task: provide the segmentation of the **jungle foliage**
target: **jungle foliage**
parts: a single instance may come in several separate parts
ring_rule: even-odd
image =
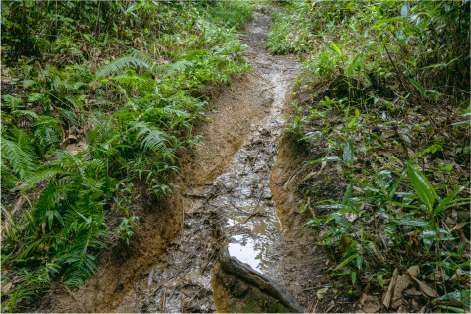
[[[356,299],[369,300],[370,310],[388,310],[417,311],[422,310],[464,312],[470,310],[470,225],[469,204],[470,108],[469,102],[470,66],[469,46],[470,1],[283,1],[283,11],[274,15],[274,24],[267,46],[275,53],[295,53],[303,60],[305,71],[298,84],[295,112],[291,119],[289,133],[297,151],[307,161],[301,166],[298,190],[304,200],[301,211],[310,217],[307,225],[321,232],[319,242],[332,259],[331,276],[351,282],[343,291]],[[410,278],[413,271],[418,287],[411,282],[400,288],[394,286],[395,278]],[[388,301],[388,286],[398,290],[399,295]]]
[[[207,96],[216,88],[229,83],[232,77],[247,71],[249,67],[242,57],[243,48],[236,37],[236,29],[250,17],[252,7],[247,2],[235,1],[2,1],[2,124],[1,128],[2,246],[2,306],[5,311],[19,311],[47,289],[54,279],[70,287],[79,287],[95,272],[100,251],[123,243],[129,244],[139,220],[136,213],[142,194],[158,201],[172,192],[172,177],[178,170],[178,158],[183,150],[191,148],[198,140],[194,133],[195,123],[201,119]]]

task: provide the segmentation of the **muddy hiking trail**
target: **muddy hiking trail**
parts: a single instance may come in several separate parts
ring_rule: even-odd
[[[183,164],[180,174],[176,181],[177,188],[174,196],[163,204],[158,205],[143,199],[142,224],[136,235],[136,245],[117,256],[112,254],[102,259],[102,266],[86,285],[75,292],[57,286],[42,301],[39,311],[68,312],[289,312],[336,310],[316,298],[316,291],[328,282],[325,276],[325,260],[314,244],[316,238],[305,229],[303,219],[298,215],[294,192],[290,190],[295,161],[288,148],[279,143],[285,124],[285,110],[294,80],[301,70],[301,65],[288,56],[272,56],[265,50],[265,38],[271,23],[271,15],[257,11],[241,36],[241,41],[247,45],[247,58],[254,70],[237,81],[211,102],[211,109],[207,114],[208,120],[200,129],[202,141]]]

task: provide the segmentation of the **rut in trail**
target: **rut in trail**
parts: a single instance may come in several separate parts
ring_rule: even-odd
[[[288,96],[291,83],[300,70],[299,64],[288,58],[268,55],[264,47],[266,34],[270,24],[270,17],[266,15],[256,14],[254,20],[248,25],[246,34],[241,38],[248,47],[248,58],[253,68],[248,80],[252,84],[230,95],[234,98],[230,102],[240,106],[251,103],[247,108],[247,117],[253,116],[255,111],[258,118],[248,125],[247,135],[240,148],[233,156],[225,155],[227,164],[221,174],[212,181],[204,181],[199,184],[189,184],[184,194],[186,207],[182,235],[172,243],[163,261],[152,267],[148,274],[129,294],[116,310],[121,311],[205,312],[214,312],[217,308],[213,296],[213,287],[211,283],[212,269],[218,256],[218,251],[227,244],[230,254],[283,286],[290,286],[286,279],[293,281],[306,279],[283,275],[283,271],[289,271],[282,260],[284,242],[270,188],[270,179],[272,167],[277,150],[276,144],[284,126],[283,107]],[[214,116],[223,123],[232,119],[230,111],[227,116]],[[227,301],[221,301],[218,310],[229,310],[222,308]],[[244,87],[235,85],[233,89]],[[219,125],[218,121],[211,121]],[[206,149],[216,148],[210,146]]]
[[[70,304],[84,303],[70,307],[67,298],[52,302],[55,311],[180,312],[207,312],[235,310],[265,310],[262,308],[248,308],[223,298],[231,298],[224,289],[232,289],[221,274],[214,273],[220,250],[227,247],[230,254],[284,288],[307,308],[311,306],[313,290],[305,287],[312,287],[315,273],[319,273],[317,256],[313,249],[313,239],[303,236],[301,222],[294,224],[289,217],[278,217],[275,200],[285,207],[293,205],[283,196],[273,197],[270,180],[277,151],[277,143],[284,127],[283,110],[295,78],[300,71],[300,65],[290,57],[270,55],[265,48],[265,38],[270,26],[271,18],[268,14],[256,13],[240,39],[248,46],[247,57],[253,68],[252,72],[234,83],[211,104],[213,110],[208,113],[208,121],[202,128],[202,143],[183,165],[175,199],[170,205],[165,217],[174,216],[149,224],[140,238],[149,241],[149,247],[167,238],[156,234],[179,234],[166,246],[166,253],[145,253],[126,261],[123,265],[115,263],[111,266],[100,270],[92,280],[74,296],[75,301]],[[275,183],[275,191],[280,192],[280,179],[287,180],[283,175],[283,167],[278,167]],[[285,224],[289,219],[291,225],[287,232]],[[286,215],[289,211],[282,210],[278,214]]]

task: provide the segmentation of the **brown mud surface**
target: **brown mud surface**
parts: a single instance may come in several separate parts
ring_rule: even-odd
[[[243,263],[285,293],[292,296],[307,311],[341,310],[322,300],[317,300],[316,291],[327,286],[325,258],[315,248],[315,236],[306,231],[303,218],[297,211],[296,197],[292,187],[296,162],[287,145],[277,145],[285,124],[284,115],[285,105],[290,95],[291,85],[301,68],[297,62],[287,56],[272,56],[265,49],[265,37],[272,21],[268,14],[255,13],[253,21],[248,25],[240,40],[248,46],[247,57],[253,68],[251,73],[236,81],[210,104],[211,110],[206,114],[208,122],[200,127],[202,142],[183,163],[182,169],[176,181],[177,189],[174,197],[158,205],[150,200],[143,200],[142,223],[132,247],[120,257],[109,253],[104,256],[99,271],[80,289],[73,292],[57,286],[44,298],[39,310],[58,312],[181,312],[286,311],[285,307],[271,307],[278,298],[266,294],[269,290],[252,285],[241,276],[225,273],[219,262],[220,251],[226,250],[231,257]]]

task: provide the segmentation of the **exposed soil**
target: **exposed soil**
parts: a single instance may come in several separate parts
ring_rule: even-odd
[[[177,190],[173,198],[160,205],[147,200],[142,213],[143,221],[132,250],[121,256],[110,254],[104,258],[100,270],[84,287],[72,292],[60,287],[51,291],[41,304],[40,311],[69,312],[169,312],[287,311],[281,299],[267,293],[271,288],[258,287],[237,275],[225,273],[219,262],[220,252],[226,249],[231,256],[262,275],[263,282],[273,283],[279,293],[293,296],[299,304],[309,311],[340,310],[323,299],[317,301],[316,292],[326,283],[324,257],[314,248],[315,236],[305,230],[303,217],[298,213],[295,194],[291,187],[296,160],[291,156],[287,144],[278,149],[278,141],[285,124],[283,113],[292,83],[300,70],[300,65],[288,56],[271,56],[265,49],[265,38],[270,26],[270,15],[256,13],[241,39],[248,47],[247,58],[254,69],[251,73],[236,81],[211,103],[212,110],[207,113],[207,122],[201,128],[202,142],[185,161],[177,181]],[[277,301],[281,307],[272,307]]]

